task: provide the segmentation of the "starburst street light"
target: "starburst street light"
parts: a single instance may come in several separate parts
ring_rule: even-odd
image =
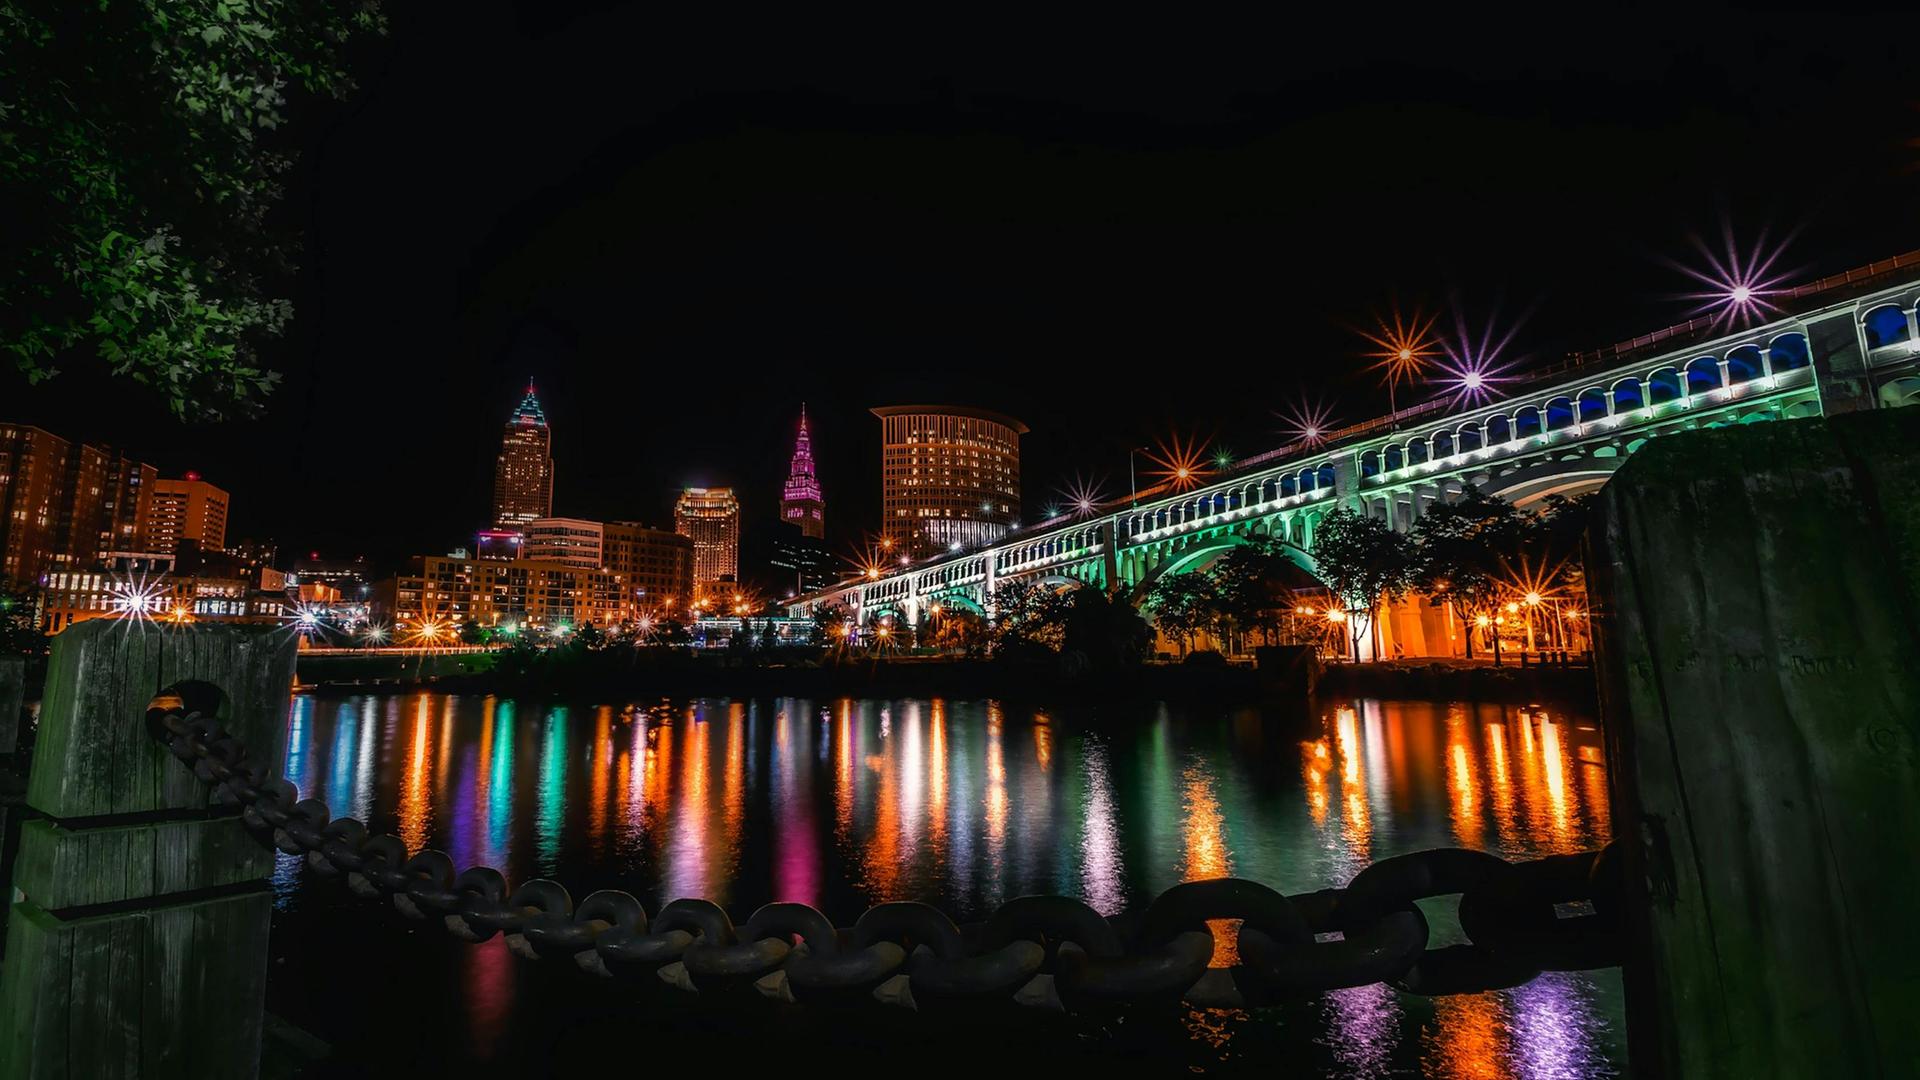
[[[1704,267],[1666,259],[1669,265],[1701,285],[1702,290],[1680,294],[1680,298],[1694,303],[1689,317],[1710,316],[1714,329],[1732,329],[1735,324],[1760,316],[1783,313],[1783,309],[1770,298],[1785,292],[1791,273],[1778,264],[1792,238],[1792,234],[1773,244],[1763,228],[1752,246],[1744,251],[1736,240],[1730,221],[1722,220],[1721,246],[1718,251],[1697,234],[1688,237],[1689,243],[1704,261]]]
[[[1084,478],[1077,472],[1072,481],[1059,492],[1065,498],[1067,507],[1072,513],[1082,516],[1090,516],[1106,498],[1102,482],[1092,478]],[[1058,509],[1050,516],[1058,516]]]
[[[1511,379],[1515,363],[1507,354],[1517,333],[1525,321],[1525,315],[1501,331],[1497,305],[1490,313],[1483,328],[1476,334],[1469,326],[1461,306],[1455,304],[1453,332],[1443,341],[1443,358],[1438,365],[1442,373],[1443,387],[1453,405],[1473,405],[1487,400],[1498,387]]]
[[[1184,491],[1196,486],[1209,475],[1206,450],[1197,439],[1188,442],[1176,434],[1168,440],[1156,442],[1156,449],[1147,454],[1157,467],[1153,474],[1175,492]]]
[[[1277,413],[1285,422],[1284,430],[1297,442],[1308,448],[1317,447],[1325,443],[1332,411],[1330,407],[1318,401],[1310,402],[1303,398],[1294,405]]]
[[[1438,315],[1426,315],[1416,309],[1411,315],[1403,315],[1396,302],[1385,317],[1375,315],[1373,331],[1359,330],[1360,334],[1378,348],[1366,354],[1375,360],[1369,369],[1383,372],[1390,399],[1390,412],[1397,412],[1396,389],[1401,382],[1412,384],[1422,375],[1440,350],[1432,331]]]

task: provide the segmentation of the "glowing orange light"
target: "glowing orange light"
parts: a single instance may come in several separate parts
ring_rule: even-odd
[[[1369,369],[1383,371],[1390,394],[1400,383],[1412,383],[1425,371],[1430,361],[1438,353],[1438,344],[1431,334],[1438,315],[1427,316],[1416,310],[1411,316],[1403,314],[1396,304],[1385,317],[1376,315],[1374,330],[1360,330],[1361,336],[1379,348],[1366,354],[1377,361]]]
[[[1158,442],[1155,451],[1148,452],[1148,457],[1159,467],[1152,475],[1157,476],[1174,491],[1184,491],[1195,486],[1209,474],[1207,450],[1197,439],[1188,441],[1175,434],[1170,440]]]

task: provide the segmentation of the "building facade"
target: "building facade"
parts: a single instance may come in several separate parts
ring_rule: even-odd
[[[35,583],[53,569],[92,567],[108,550],[142,550],[147,546],[155,469],[110,449],[74,443],[33,426],[0,423],[0,583],[17,586]]]
[[[641,613],[678,614],[688,606],[694,593],[695,544],[691,538],[676,532],[650,528],[638,522],[609,522],[604,525],[602,555],[604,568],[620,578],[636,609]]]
[[[236,564],[223,560],[188,572],[117,569],[56,570],[42,577],[40,626],[50,635],[93,618],[133,618],[172,623],[215,622],[274,625],[285,624],[292,611],[284,574],[270,568],[251,573]],[[114,560],[139,564],[142,556]]]
[[[532,520],[527,524],[522,558],[534,561],[557,563],[580,569],[597,570],[603,567],[603,550],[604,527],[600,522],[581,519],[549,517]]]
[[[495,530],[522,531],[530,521],[551,516],[554,467],[551,453],[550,428],[531,380],[523,399],[506,424],[496,465],[492,520]]]
[[[675,531],[692,540],[694,547],[694,581],[697,589],[719,582],[734,582],[738,580],[741,506],[732,488],[688,488],[683,490],[675,505]]]
[[[824,541],[824,500],[811,451],[810,435],[804,403],[801,409],[799,429],[790,463],[789,475],[783,487],[781,506],[781,520],[798,528],[803,535],[812,539]]]
[[[882,424],[882,535],[896,547],[914,557],[981,546],[1004,538],[1018,517],[1020,505],[1019,437],[1029,429],[1016,419],[985,410],[954,406],[914,405],[872,409]]]
[[[499,561],[445,556],[414,556],[403,572],[375,586],[372,616],[393,626],[394,640],[401,643],[446,642],[456,639],[462,627],[471,623],[488,629],[535,633],[590,624],[604,628],[630,619],[634,611],[616,574],[530,560]]]
[[[158,553],[174,553],[183,541],[196,541],[204,552],[224,550],[230,503],[228,492],[202,479],[198,473],[189,472],[182,479],[161,478],[154,482],[147,548]]]
[[[823,540],[807,533],[788,521],[776,524],[768,541],[766,558],[775,588],[773,595],[789,597],[826,588],[834,582],[834,560]]]

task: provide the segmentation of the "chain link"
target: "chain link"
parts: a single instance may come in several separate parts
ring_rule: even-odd
[[[1614,847],[1517,863],[1466,849],[1439,849],[1397,856],[1370,865],[1345,886],[1290,897],[1257,882],[1229,878],[1183,883],[1161,893],[1138,920],[1109,920],[1075,897],[1029,896],[1009,900],[978,925],[962,927],[926,903],[892,902],[869,908],[851,928],[837,928],[817,909],[798,903],[767,903],[738,928],[719,905],[692,897],[673,900],[651,918],[641,901],[621,890],[600,890],[575,905],[560,883],[536,878],[511,889],[499,870],[481,865],[458,872],[449,855],[433,849],[410,854],[401,840],[350,818],[332,820],[328,806],[247,760],[245,747],[209,718],[179,710],[155,710],[152,732],[264,841],[367,899],[388,899],[408,919],[440,920],[451,935],[472,943],[503,935],[510,950],[523,957],[572,963],[595,977],[667,984],[713,998],[755,993],[786,1002],[845,1002],[863,998],[919,1009],[1007,1002],[1082,1012],[1129,1004],[1187,1002],[1210,1006],[1253,1006],[1376,982],[1431,996],[1518,986],[1545,971],[1617,967],[1622,953],[1617,899],[1620,885]],[[1459,893],[1459,915],[1469,943],[1429,949],[1429,926],[1416,901]],[[1220,920],[1239,921],[1237,965],[1210,970]]]

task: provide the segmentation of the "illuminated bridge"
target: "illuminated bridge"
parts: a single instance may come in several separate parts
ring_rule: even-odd
[[[1176,494],[1163,484],[1083,515],[1044,522],[986,548],[932,558],[793,599],[789,613],[803,616],[815,603],[845,603],[861,620],[889,613],[915,621],[935,602],[980,611],[998,582],[1023,577],[1143,591],[1161,575],[1197,568],[1252,535],[1279,538],[1302,566],[1311,570],[1315,529],[1333,507],[1348,506],[1405,531],[1432,503],[1454,499],[1469,485],[1524,506],[1556,493],[1571,496],[1598,489],[1625,458],[1653,438],[1681,431],[1904,405],[1920,401],[1920,251],[1774,295],[1771,299],[1788,316],[1717,337],[1713,320],[1702,318],[1525,374],[1524,383],[1476,405],[1438,399],[1330,433],[1316,446],[1295,443],[1241,462],[1228,474]]]

